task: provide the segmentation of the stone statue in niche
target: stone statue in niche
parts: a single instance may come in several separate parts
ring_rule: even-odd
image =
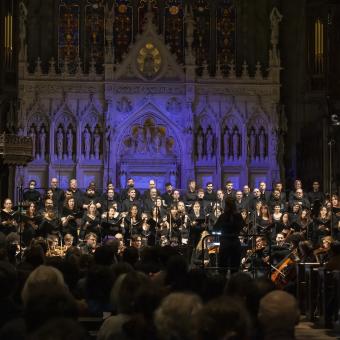
[[[263,129],[261,129],[258,137],[259,139],[259,146],[260,158],[263,159],[265,158],[266,154],[266,138],[265,133]]]
[[[181,106],[181,102],[175,97],[173,97],[168,100],[166,108],[169,113],[175,114],[180,113],[182,109]]]
[[[155,74],[156,73],[155,68],[155,63],[153,55],[149,52],[145,55],[144,63],[143,74],[148,78],[152,78]]]
[[[33,159],[37,158],[36,157],[36,133],[34,128],[33,125],[30,129],[29,133],[29,137],[31,137],[32,141],[32,151]]]
[[[73,133],[71,128],[69,128],[67,132],[67,157],[70,161],[72,159],[73,153]]]
[[[254,129],[251,129],[249,139],[249,146],[250,158],[255,160],[256,158],[256,139],[257,141],[256,135]]]
[[[213,137],[212,130],[210,129],[207,130],[206,139],[206,145],[207,157],[209,158],[213,157],[214,153],[213,146]]]
[[[223,137],[224,143],[224,157],[225,159],[229,159],[230,149],[230,137],[229,130],[227,127],[224,134],[224,139]]]
[[[154,152],[158,154],[159,153],[161,152],[162,144],[162,135],[160,131],[156,131],[153,142],[153,146]]]
[[[57,131],[56,139],[57,143],[57,157],[60,161],[62,159],[63,153],[64,136],[63,131],[61,127],[59,127]]]
[[[235,160],[239,158],[239,143],[239,134],[237,129],[235,129],[233,135],[233,159]]]
[[[106,3],[105,10],[105,32],[107,37],[112,37],[113,33],[113,28],[115,13],[115,8],[113,4],[112,9],[109,9],[109,7]]]
[[[91,140],[91,136],[88,127],[86,127],[83,134],[84,142],[84,156],[86,160],[90,159]]]
[[[42,126],[39,134],[40,152],[40,159],[45,160],[46,146],[46,132],[44,126]]]
[[[100,158],[100,144],[101,138],[99,133],[99,129],[97,128],[95,129],[94,138],[94,153],[95,159],[99,160]]]
[[[117,104],[116,108],[118,112],[125,113],[127,113],[131,111],[132,109],[132,105],[129,99],[125,97],[122,97],[117,103]]]
[[[139,127],[138,127],[135,139],[134,138],[134,142],[135,152],[137,152],[141,153],[145,151],[144,147],[145,145],[143,133],[143,129]]]
[[[204,151],[203,146],[204,148],[203,141],[203,134],[201,129],[200,129],[197,134],[197,154],[199,159],[201,159],[203,157]]]
[[[149,153],[151,151],[152,143],[152,137],[151,128],[149,127],[147,127],[145,133],[145,151],[146,149]]]

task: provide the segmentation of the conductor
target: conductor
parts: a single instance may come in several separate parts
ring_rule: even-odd
[[[242,228],[242,218],[240,214],[236,212],[236,208],[234,198],[228,197],[225,201],[225,207],[224,211],[220,216],[216,222],[213,229],[216,232],[220,232],[221,234],[220,238],[219,261],[219,265],[224,268],[230,269],[231,273],[237,272],[240,268],[241,254],[241,246],[239,238],[239,235]]]

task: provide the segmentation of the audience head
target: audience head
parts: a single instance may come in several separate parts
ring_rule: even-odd
[[[192,331],[191,321],[195,314],[203,307],[200,299],[197,295],[186,293],[172,293],[163,299],[161,304],[155,313],[154,320],[159,339],[165,340],[182,339],[189,339]]]
[[[297,302],[294,296],[282,290],[274,290],[263,297],[260,302],[258,314],[258,319],[264,333],[265,338],[273,338],[274,340],[276,334],[285,334],[289,335],[294,334],[295,325],[299,322],[299,318],[300,314]]]

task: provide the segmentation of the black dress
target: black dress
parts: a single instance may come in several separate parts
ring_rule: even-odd
[[[232,273],[238,271],[240,267],[241,257],[241,246],[239,238],[240,233],[242,228],[243,222],[241,215],[238,214],[222,213],[218,219],[214,227],[214,231],[221,232],[220,240],[219,261],[219,266],[224,268],[228,268]]]

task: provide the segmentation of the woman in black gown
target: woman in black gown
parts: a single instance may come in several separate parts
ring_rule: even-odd
[[[218,219],[213,230],[221,233],[220,239],[219,260],[219,265],[223,268],[230,269],[231,273],[238,271],[240,267],[241,257],[241,246],[240,242],[239,237],[243,224],[242,218],[240,214],[236,212],[235,203],[233,199],[228,197],[225,202],[225,207],[224,211]]]

